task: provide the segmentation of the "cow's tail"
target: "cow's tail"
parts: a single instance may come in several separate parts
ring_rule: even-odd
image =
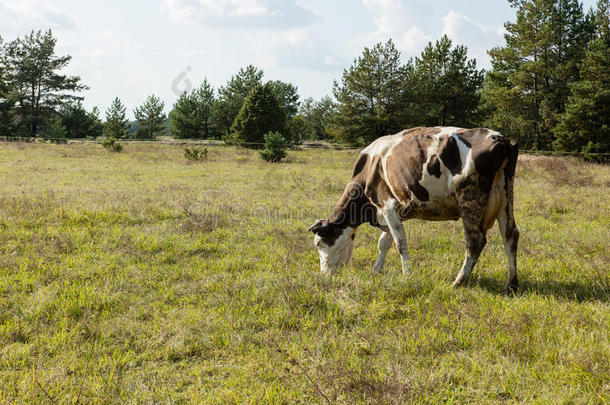
[[[509,138],[510,150],[507,164],[504,169],[505,188],[506,208],[509,222],[509,226],[514,226],[513,209],[514,185],[514,180],[519,150],[519,145],[517,140]]]

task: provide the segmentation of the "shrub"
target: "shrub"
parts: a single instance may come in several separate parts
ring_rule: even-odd
[[[206,160],[207,158],[208,152],[208,148],[206,147],[201,148],[195,147],[185,147],[184,152],[184,157],[188,160],[197,161]]]
[[[123,148],[123,145],[119,142],[112,136],[105,136],[107,137],[103,137],[101,143],[103,147],[107,150],[111,152],[122,152]]]
[[[276,163],[281,161],[282,159],[286,157],[286,151],[287,141],[280,133],[276,132],[270,132],[264,135],[265,144],[265,148],[261,151],[259,151],[261,158],[267,161]]]

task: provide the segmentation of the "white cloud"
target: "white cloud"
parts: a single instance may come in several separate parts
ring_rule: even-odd
[[[453,40],[454,44],[462,44],[468,47],[470,57],[476,58],[479,65],[489,65],[489,57],[486,50],[503,43],[503,35],[505,31],[504,26],[491,26],[480,23],[451,9],[443,19],[442,35],[443,33]]]
[[[249,47],[256,59],[256,63],[262,66],[276,67],[326,69],[335,69],[337,66],[337,58],[311,29],[295,29],[283,31],[257,31],[248,36],[247,42]]]
[[[69,13],[61,11],[49,5],[47,1],[25,0],[0,0],[0,25],[4,34],[5,33],[24,35],[22,27],[27,26],[33,29],[47,29],[74,30],[77,24],[77,20],[75,16]]]
[[[294,0],[163,0],[161,8],[177,19],[198,21],[206,25],[238,28],[287,29],[309,25],[318,18],[311,10],[298,5]]]
[[[503,43],[504,26],[493,26],[480,23],[465,15],[451,9],[444,17],[435,19],[429,7],[417,0],[406,2],[402,0],[362,0],[364,5],[374,14],[373,19],[376,29],[362,40],[358,41],[358,45],[369,45],[379,42],[384,42],[390,38],[394,40],[397,46],[407,57],[419,55],[428,42],[437,40],[440,36],[444,34],[451,38],[455,44],[467,45],[470,57],[476,58],[479,65],[488,66],[490,61],[486,50]]]
[[[415,0],[411,1],[407,5],[404,1],[396,0],[363,0],[364,5],[375,15],[374,20],[376,30],[363,39],[356,41],[359,43],[364,42],[366,46],[379,42],[384,42],[391,38],[399,49],[407,54],[407,56],[413,56],[420,53],[423,48],[433,37],[427,34],[418,24],[425,19],[421,17],[430,14],[429,7],[423,3]]]

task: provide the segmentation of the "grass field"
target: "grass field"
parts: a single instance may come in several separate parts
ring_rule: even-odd
[[[379,231],[364,225],[358,232],[352,265],[331,278],[319,274],[318,257],[306,228],[317,218],[326,216],[347,183],[356,154],[348,151],[290,151],[287,163],[271,164],[261,161],[255,152],[222,147],[212,147],[207,162],[187,163],[181,147],[127,144],[124,154],[110,154],[97,145],[4,144],[0,144],[0,402],[61,403],[400,403],[420,402],[470,403],[602,403],[610,401],[610,167],[553,158],[522,157],[517,170],[515,215],[520,232],[519,265],[521,289],[515,296],[505,296],[506,260],[496,225],[490,232],[488,243],[467,287],[450,288],[464,256],[461,222],[405,222],[413,273],[409,279],[400,275],[399,255],[393,247],[383,275],[371,274]]]

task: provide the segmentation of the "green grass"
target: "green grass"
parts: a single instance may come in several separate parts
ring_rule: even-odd
[[[318,257],[306,228],[317,218],[327,215],[349,178],[356,153],[343,151],[290,151],[287,163],[271,164],[261,161],[255,152],[211,146],[208,161],[189,163],[180,147],[128,144],[122,154],[110,154],[97,145],[0,144],[0,402],[95,403],[350,403],[469,402],[602,403],[610,401],[610,167],[553,158],[522,158],[517,170],[515,211],[520,234],[519,278],[522,288],[514,297],[503,294],[507,265],[497,227],[490,231],[488,243],[467,287],[456,289],[449,287],[464,258],[461,222],[405,222],[414,275],[401,277],[398,255],[393,247],[383,275],[371,274],[379,231],[364,225],[358,232],[352,265],[330,278],[319,274]]]

